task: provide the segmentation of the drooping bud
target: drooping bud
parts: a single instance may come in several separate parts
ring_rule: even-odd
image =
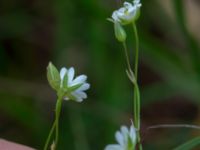
[[[123,42],[126,40],[126,33],[124,29],[120,24],[121,23],[115,22],[114,23],[114,27],[115,35],[118,41]]]

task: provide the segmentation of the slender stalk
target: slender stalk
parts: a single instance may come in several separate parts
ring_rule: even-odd
[[[153,129],[164,128],[187,128],[196,129],[200,130],[200,126],[195,125],[183,124],[161,124],[157,125],[154,125],[147,128],[147,130]]]
[[[136,104],[135,108],[136,107],[137,121],[136,123],[138,124],[136,125],[139,132],[140,128],[140,93],[139,88],[137,83],[135,83],[135,91],[134,89],[135,93],[136,97],[135,95],[136,99],[135,97]]]
[[[131,71],[131,67],[129,58],[128,53],[126,42],[123,42],[124,51],[127,65],[128,66],[128,70]]]
[[[143,136],[143,138],[144,136],[143,141],[146,135],[147,135],[150,130],[160,129],[164,129],[162,128],[167,129],[165,128],[169,129],[184,128],[192,129],[196,130],[200,130],[200,126],[196,125],[186,124],[160,124],[156,125],[153,125],[146,128],[144,133]]]
[[[135,83],[135,91],[136,97],[135,95],[136,99],[135,98],[136,102],[136,111],[134,112],[137,112],[137,123],[136,121],[138,128],[136,129],[138,129],[136,133],[137,135],[137,141],[139,150],[140,150],[144,149],[142,147],[140,135],[140,93],[139,88],[137,83]]]
[[[140,93],[139,88],[137,82],[138,71],[139,55],[139,40],[136,26],[137,25],[133,24],[133,29],[136,42],[135,54],[135,58],[134,73],[134,83],[133,81],[134,87],[134,103],[133,101],[134,107],[134,123],[137,130],[137,141],[139,149],[140,150],[142,150],[142,146],[140,136]],[[123,42],[123,44],[126,60],[128,68],[129,73],[132,73],[129,57],[127,47],[125,42]]]
[[[54,121],[48,136],[46,142],[45,143],[44,150],[47,150],[48,148],[49,143],[51,138],[53,134],[53,132],[55,128],[56,122]]]
[[[55,150],[56,148],[58,143],[59,137],[59,121],[61,109],[62,103],[63,99],[62,101],[62,96],[58,96],[58,99],[56,105],[56,109],[55,116],[56,116],[55,123],[56,125],[55,126],[56,130],[55,137],[56,135],[55,140]]]
[[[56,133],[55,134],[56,138],[55,136],[55,148],[54,146],[55,150],[58,142],[59,132],[59,119],[61,110],[62,102],[62,94],[61,94],[59,95],[58,96],[57,102],[56,104],[55,117],[55,121],[54,121],[51,129],[48,136],[46,141],[45,143],[44,150],[47,150],[49,145],[49,143],[53,134],[54,130],[55,130]]]
[[[135,24],[133,24],[133,29],[136,43],[135,52],[135,60],[134,73],[135,77],[134,92],[134,118],[135,126],[138,130],[139,132],[140,128],[140,99],[139,99],[137,90],[139,89],[138,86],[137,82],[138,74],[138,70],[139,54],[139,40],[137,30],[137,28]]]
[[[134,118],[135,126],[137,129],[137,141],[139,149],[140,150],[142,150],[142,146],[140,138],[140,106],[141,108],[140,103],[140,97],[139,88],[137,82],[138,84],[137,80],[138,76],[138,71],[139,55],[139,40],[138,35],[137,28],[135,23],[133,23],[133,29],[136,43],[135,52],[135,61],[134,72],[135,76],[134,93]]]
[[[136,87],[137,83],[138,69],[139,53],[139,40],[136,26],[137,25],[133,24],[133,28],[136,42],[135,57],[135,58],[134,75],[136,84],[134,84],[135,88],[134,93],[134,121],[136,125],[136,128],[139,129],[140,127],[140,120],[139,122],[140,118],[140,98],[138,99],[137,97],[139,96],[136,91],[138,90],[136,89],[139,89],[137,85]],[[129,58],[128,53],[127,47],[125,42],[123,42],[123,44],[126,60],[129,72],[130,70],[131,72],[131,67]]]
[[[133,25],[134,34],[136,42],[134,43],[136,43],[135,56],[135,78],[137,82],[138,70],[139,56],[139,39],[136,25],[135,24],[134,22]]]

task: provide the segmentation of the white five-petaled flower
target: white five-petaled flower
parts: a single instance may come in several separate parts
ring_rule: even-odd
[[[133,125],[132,124],[129,130],[126,126],[122,126],[121,129],[121,131],[117,131],[115,135],[116,141],[117,139],[118,144],[111,144],[107,146],[106,146],[105,150],[135,150],[136,140],[136,133],[135,129]]]
[[[78,76],[74,79],[75,71],[73,67],[67,69],[63,67],[60,72],[60,80],[61,78],[60,88],[65,87],[67,87],[67,89],[66,93],[64,97],[65,100],[70,100],[70,99],[74,100],[78,102],[82,102],[83,100],[83,99],[87,98],[87,94],[84,92],[90,88],[90,84],[86,83],[87,77],[86,75],[82,75]],[[67,79],[66,81],[65,83],[65,79]]]
[[[124,6],[113,12],[112,17],[111,21],[112,20],[114,22],[118,22],[123,25],[125,25],[133,22],[138,19],[140,13],[140,9],[141,5],[140,0],[134,0],[133,3],[125,2],[124,1]]]

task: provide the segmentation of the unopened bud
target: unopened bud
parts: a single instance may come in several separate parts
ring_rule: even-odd
[[[121,23],[115,22],[114,23],[114,27],[115,35],[118,41],[123,42],[126,40],[126,33],[124,29],[120,24]]]

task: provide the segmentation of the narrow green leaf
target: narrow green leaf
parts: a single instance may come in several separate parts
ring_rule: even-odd
[[[197,137],[181,145],[174,149],[175,150],[191,150],[199,145],[200,145],[200,137]]]

